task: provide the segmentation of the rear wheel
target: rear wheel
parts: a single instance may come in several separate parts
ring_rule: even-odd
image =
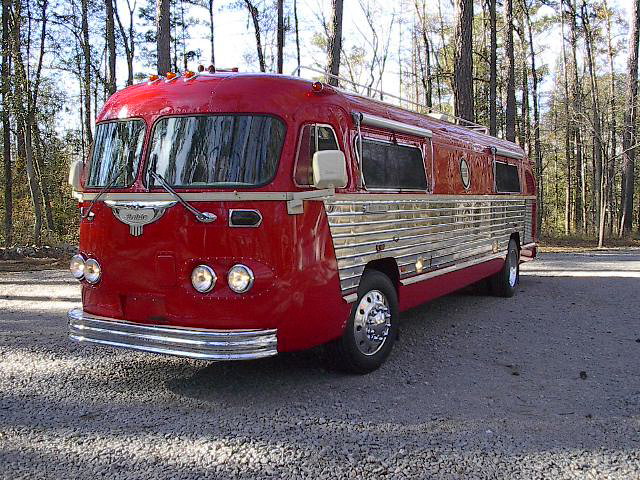
[[[512,297],[515,293],[517,285],[519,281],[519,266],[520,256],[517,242],[512,238],[509,243],[507,256],[502,270],[490,278],[491,290],[495,295],[505,297]]]
[[[397,334],[399,313],[397,293],[390,279],[382,273],[376,270],[367,270],[362,278],[358,290],[358,297],[352,309],[350,317],[343,334],[340,338],[328,345],[327,351],[328,359],[332,365],[343,371],[362,374],[370,372],[380,367],[384,362],[390,353]]]

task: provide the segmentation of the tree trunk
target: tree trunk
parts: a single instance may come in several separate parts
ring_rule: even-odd
[[[284,9],[283,0],[277,0],[277,73],[283,74],[283,53],[285,37],[284,32]]]
[[[489,126],[491,135],[496,136],[497,134],[497,118],[496,114],[497,92],[497,37],[496,14],[496,0],[489,0],[490,32],[490,52],[489,75]]]
[[[171,70],[171,37],[170,0],[157,0],[156,23],[157,60],[157,65],[158,73],[164,75]]]
[[[125,52],[128,70],[127,85],[133,85],[133,61],[135,50],[134,23],[135,3],[133,8],[131,8],[130,1],[127,0],[127,4],[129,9],[129,33],[127,34],[120,19],[116,1],[111,0],[114,13],[120,31]]]
[[[634,180],[636,130],[638,78],[638,52],[640,29],[640,0],[634,0],[630,28],[628,52],[628,85],[624,118],[623,143],[623,163],[621,216],[620,237],[627,237],[631,235],[633,214]]]
[[[81,0],[81,18],[82,42],[83,64],[83,87],[85,92],[84,99],[84,125],[86,142],[87,146],[92,144],[92,138],[91,95],[91,52],[89,36],[88,19],[88,0]]]
[[[33,233],[33,241],[36,246],[40,246],[41,242],[42,216],[41,205],[42,205],[41,194],[34,166],[31,131],[31,127],[27,122],[27,116],[25,110],[27,103],[25,96],[27,82],[26,71],[22,60],[21,47],[21,0],[14,0],[14,7],[13,24],[9,30],[11,37],[12,51],[14,63],[15,81],[14,85],[13,106],[16,116],[18,144],[24,144],[24,157],[28,183],[31,195],[35,219]]]
[[[505,130],[506,134],[506,139],[515,143],[516,104],[515,91],[515,64],[514,51],[513,28],[513,9],[512,0],[505,0],[505,23],[506,29],[505,48],[508,66],[507,71],[507,91],[506,114],[506,126]]]
[[[254,27],[256,42],[257,53],[261,72],[266,72],[266,67],[263,50],[261,38],[261,32],[259,20],[259,13],[258,8],[254,6],[250,0],[245,0],[245,3],[250,14],[251,15]]]
[[[532,89],[532,94],[534,121],[533,126],[535,166],[537,186],[537,217],[536,219],[538,228],[537,231],[541,232],[542,221],[544,213],[544,186],[543,177],[542,154],[540,134],[540,118],[539,107],[538,84],[538,76],[536,68],[536,61],[531,22],[527,1],[524,1],[525,11],[525,18],[528,30],[529,44],[531,59]]]
[[[214,0],[208,0],[209,25],[210,32],[210,36],[211,58],[210,56],[211,64],[215,67],[215,39],[214,16],[213,8],[214,4]]]
[[[593,39],[589,19],[589,14],[585,0],[583,0],[582,7],[582,19],[585,36],[585,40],[587,52],[587,61],[591,84],[591,92],[594,138],[594,183],[593,187],[594,195],[594,225],[598,224],[598,229],[599,247],[602,247],[604,239],[604,225],[605,217],[601,214],[603,209],[602,180],[603,168],[600,105],[598,95],[596,74],[594,66],[593,43]]]
[[[332,15],[330,25],[328,48],[328,71],[331,76],[328,79],[329,85],[338,86],[338,79],[340,68],[340,58],[342,47],[342,32],[343,10],[343,0],[332,0]]]
[[[107,50],[108,66],[107,89],[107,93],[112,96],[116,91],[116,53],[115,30],[113,0],[105,0],[106,14],[106,36]]]
[[[13,211],[11,150],[10,123],[9,114],[10,70],[10,49],[9,32],[10,0],[2,0],[2,97],[3,103],[2,114],[3,136],[3,157],[5,184],[4,195],[4,241],[5,247],[9,247],[13,242]]]
[[[572,218],[573,218],[572,211],[572,149],[571,145],[572,141],[573,125],[570,117],[569,108],[569,103],[570,99],[569,92],[568,71],[565,36],[564,19],[564,8],[563,6],[561,14],[562,50],[563,80],[565,98],[564,99],[565,129],[565,149],[566,171],[565,209],[564,227],[565,235],[571,234]]]
[[[607,232],[608,236],[612,236],[616,209],[614,205],[615,167],[617,152],[616,109],[616,94],[615,83],[614,54],[612,44],[611,19],[611,12],[605,0],[604,7],[606,13],[607,25],[608,47],[609,69],[610,80],[609,84],[610,104],[609,103],[611,121],[610,126],[610,138],[611,136],[610,157],[608,160],[608,173],[604,176],[605,180],[604,184],[605,186],[604,191],[607,198],[608,211],[609,215],[607,227]]]
[[[297,8],[297,0],[294,0],[294,17],[295,31],[296,45],[297,63],[298,69],[301,65],[300,42],[299,39],[299,26]],[[300,73],[298,70],[298,76]]]
[[[455,14],[456,18],[455,35],[455,47],[454,82],[453,88],[454,94],[454,115],[474,122],[473,65],[472,51],[473,47],[472,41],[473,25],[473,0],[455,0]]]

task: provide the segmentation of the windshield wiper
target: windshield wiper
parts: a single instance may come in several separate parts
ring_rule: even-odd
[[[125,162],[120,168],[117,173],[99,192],[96,196],[91,202],[86,212],[81,217],[82,221],[88,218],[94,206],[97,202],[104,194],[108,189],[110,189],[124,172],[127,166]]]
[[[208,212],[202,212],[197,209],[184,200],[168,183],[163,176],[155,172],[152,168],[156,162],[152,162],[148,171],[149,175],[153,178],[159,181],[160,185],[178,201],[182,206],[193,214],[199,222],[210,223],[216,220],[218,218],[215,214]]]

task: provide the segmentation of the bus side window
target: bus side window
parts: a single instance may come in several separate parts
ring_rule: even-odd
[[[314,124],[309,124],[304,126],[301,130],[294,175],[295,184],[301,186],[307,186],[313,184],[312,158],[315,152],[327,150],[339,150],[336,136],[332,127],[328,125]]]

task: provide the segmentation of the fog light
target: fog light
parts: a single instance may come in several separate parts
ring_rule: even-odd
[[[254,282],[254,275],[251,269],[245,265],[237,264],[231,268],[228,274],[228,283],[231,290],[237,293],[244,293],[250,290]]]
[[[101,268],[97,260],[90,258],[85,262],[84,271],[84,276],[86,280],[90,283],[95,284],[100,280],[101,274]]]
[[[79,254],[75,254],[71,259],[70,264],[70,270],[72,274],[76,279],[81,280],[84,276],[85,262],[83,256]]]
[[[198,292],[202,293],[206,293],[212,290],[215,285],[217,278],[215,273],[213,269],[206,265],[197,265],[192,272],[191,277],[192,285]]]

